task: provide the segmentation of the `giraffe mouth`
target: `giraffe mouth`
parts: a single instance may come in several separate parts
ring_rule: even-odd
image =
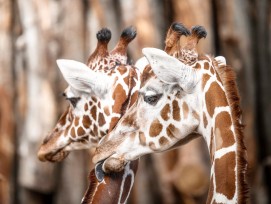
[[[43,150],[45,149],[41,147],[39,151],[38,152],[38,156],[39,160],[45,162],[45,161],[54,162],[59,162],[66,158],[69,154],[69,151],[65,151],[65,147],[62,148],[54,151],[49,151]]]
[[[55,153],[49,154],[45,156],[46,160],[52,162],[59,162],[63,160],[68,156],[70,152],[64,150],[64,148],[60,150]]]

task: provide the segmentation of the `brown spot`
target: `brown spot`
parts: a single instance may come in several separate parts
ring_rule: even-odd
[[[108,62],[105,58],[104,60],[104,64],[107,64]]]
[[[198,69],[202,68],[201,67],[200,63],[196,63],[196,65],[192,68]]]
[[[209,70],[210,66],[211,65],[207,62],[205,62],[204,65],[204,69]]]
[[[109,128],[109,132],[113,129],[119,120],[119,117],[113,117],[111,120]]]
[[[154,143],[152,142],[150,142],[149,145],[151,149],[155,151],[157,149]]]
[[[122,106],[125,101],[127,97],[125,92],[122,86],[123,85],[118,84],[115,89],[113,93],[113,96],[112,97],[115,101],[113,108],[113,112],[116,113],[120,113],[121,111]]]
[[[215,82],[213,82],[210,87],[205,96],[207,109],[208,112],[211,117],[213,116],[215,108],[217,107],[224,106],[228,106],[227,99],[225,93],[219,85]]]
[[[203,118],[204,128],[206,128],[208,124],[208,122],[205,112],[203,112]]]
[[[169,143],[168,139],[163,136],[159,139],[159,143],[161,146],[165,146],[169,144]]]
[[[123,79],[125,84],[129,85],[129,81],[130,77],[129,75]]]
[[[91,121],[88,115],[84,115],[83,117],[83,121],[82,122],[84,127],[87,129],[90,127],[91,123]]]
[[[88,111],[88,106],[87,102],[84,106],[84,110],[87,111]]]
[[[106,123],[104,116],[102,113],[99,113],[99,119],[98,120],[100,128],[101,127]]]
[[[214,74],[215,72],[214,67],[212,65],[210,68],[211,73]]]
[[[160,113],[162,118],[163,118],[163,120],[167,121],[169,119],[170,111],[170,105],[168,104],[166,104],[163,108]]]
[[[139,132],[139,136],[140,144],[144,146],[146,145],[146,138],[143,132]]]
[[[76,137],[75,132],[75,131],[74,127],[72,127],[70,132],[71,136],[71,137],[75,138]]]
[[[232,199],[235,193],[235,170],[236,164],[235,160],[236,156],[234,152],[230,152],[222,157],[223,158],[217,159],[215,161],[215,165],[214,163],[215,170],[214,168],[215,173],[216,189],[217,193],[220,193],[224,195],[229,199]]]
[[[235,142],[234,136],[232,131],[231,128],[232,122],[229,113],[224,111],[218,114],[215,121],[215,132],[216,146],[216,150],[223,148],[228,147],[234,144]]]
[[[188,116],[189,110],[188,106],[186,102],[183,102],[182,106],[184,118],[185,120]]]
[[[211,76],[207,74],[203,74],[202,81],[202,90],[203,90],[207,82],[208,80],[209,82],[210,77]]]
[[[106,135],[106,133],[102,131],[100,131],[100,136],[102,137]]]
[[[154,77],[154,73],[150,65],[148,65],[148,67],[147,65],[143,71],[142,75],[141,76],[141,86],[142,88],[153,75]]]
[[[110,112],[108,107],[106,107],[104,108],[104,112],[108,117],[110,114]]]
[[[90,98],[92,99],[92,100],[95,104],[97,101],[97,100],[94,96]]]
[[[74,121],[75,126],[78,126],[79,124],[79,117],[76,117]]]
[[[95,136],[98,136],[98,129],[96,125],[94,125],[94,127],[93,132]]]
[[[92,101],[89,101],[89,105],[90,107],[94,104],[93,103]]]
[[[175,99],[172,104],[173,111],[172,109],[173,113],[173,119],[177,121],[180,121],[181,117],[180,112],[180,108],[178,103]]]
[[[134,92],[130,99],[130,106],[128,107],[131,107],[136,101],[138,97],[138,91],[137,91],[135,92]]]
[[[95,122],[96,120],[97,109],[96,106],[93,106],[90,112],[92,117]]]
[[[67,109],[62,115],[58,121],[58,125],[59,124],[62,126],[64,126],[66,122],[66,118],[68,114],[69,110],[69,108],[67,108]]]
[[[159,120],[158,121],[157,119],[153,121],[151,125],[149,130],[149,134],[151,137],[155,137],[159,135],[163,128],[163,127]]]
[[[97,105],[100,110],[101,106],[100,100]]]
[[[83,136],[85,133],[84,129],[81,127],[80,126],[77,130],[78,137],[79,136]]]
[[[172,124],[170,124],[167,128],[166,130],[167,134],[170,138],[175,138],[174,134],[176,127]]]

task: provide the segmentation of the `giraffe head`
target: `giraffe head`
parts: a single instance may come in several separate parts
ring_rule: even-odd
[[[141,86],[138,99],[134,105],[126,112],[114,129],[100,141],[93,159],[95,163],[102,162],[104,171],[120,171],[126,162],[136,159],[146,154],[165,151],[174,148],[187,142],[198,135],[203,136],[209,148],[212,165],[211,174],[211,184],[208,197],[208,203],[244,203],[246,195],[245,174],[246,169],[245,150],[243,141],[242,126],[240,122],[240,111],[238,94],[232,69],[226,65],[224,57],[213,58],[207,55],[199,56],[195,48],[200,38],[206,37],[206,32],[202,26],[195,26],[187,39],[187,43],[171,56],[162,50],[151,48],[144,48],[143,53],[149,63],[144,70],[141,80]]]
[[[195,131],[199,125],[198,111],[198,99],[200,75],[200,71],[195,68],[184,63],[172,56],[185,56],[188,60],[186,53],[193,53],[195,63],[198,55],[194,47],[188,45],[198,41],[201,37],[205,37],[206,33],[203,27],[193,27],[191,37],[189,32],[182,24],[173,24],[168,31],[166,41],[165,51],[153,48],[144,48],[143,53],[149,64],[144,69],[141,79],[141,87],[139,91],[139,96],[137,101],[124,115],[113,131],[102,140],[96,150],[96,154],[94,158],[94,162],[100,161],[109,157],[104,163],[103,167],[105,171],[115,171],[120,170],[125,162],[131,160],[135,159],[145,154],[166,150],[172,147],[178,142],[187,140],[189,135]],[[188,42],[182,49],[179,44],[180,37],[184,35],[188,37]],[[193,114],[187,114],[191,111]]]
[[[45,137],[37,155],[41,161],[60,161],[66,157],[71,150],[81,149],[85,149],[96,145],[102,136],[107,134],[109,130],[113,128],[123,113],[133,102],[137,96],[139,87],[138,83],[139,71],[134,67],[127,64],[127,45],[136,37],[136,32],[133,27],[129,27],[122,32],[120,39],[115,48],[109,53],[107,47],[111,37],[111,32],[105,28],[101,30],[97,33],[98,44],[95,50],[90,56],[88,60],[87,65],[73,60],[57,60],[57,64],[64,78],[67,82],[69,86],[65,91],[63,95],[69,101],[69,105],[58,121],[54,129]]]

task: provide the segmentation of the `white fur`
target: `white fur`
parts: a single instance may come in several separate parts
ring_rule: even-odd
[[[149,63],[146,57],[142,57],[136,61],[135,66],[136,67],[140,70],[141,74],[142,73],[144,69]]]
[[[216,58],[215,56],[215,59],[218,63],[219,66],[226,65],[226,61],[225,57],[221,56],[217,56]]]
[[[196,70],[192,69],[190,66],[186,65],[175,58],[169,55],[165,52],[159,49],[153,48],[144,48],[142,51],[145,56],[149,62],[154,72],[160,80],[168,84],[179,84],[185,91],[190,92],[190,90],[194,87],[197,82],[197,75]]]
[[[79,91],[89,93],[93,92],[98,95],[102,95],[107,91],[109,86],[111,85],[112,81],[108,76],[103,73],[97,72],[95,72],[92,70],[86,65],[80,62],[72,60],[59,59],[58,61],[57,59],[57,64],[63,76],[69,85],[73,88]]]

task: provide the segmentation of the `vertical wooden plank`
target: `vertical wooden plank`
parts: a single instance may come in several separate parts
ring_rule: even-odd
[[[49,82],[46,76],[48,65],[46,57],[47,41],[48,33],[43,32],[46,28],[45,19],[41,19],[41,8],[46,11],[48,1],[43,1],[43,5],[37,5],[42,2],[30,0],[18,0],[18,5],[20,17],[22,25],[22,35],[20,40],[25,44],[25,49],[24,58],[21,65],[17,63],[18,69],[22,69],[25,71],[26,79],[26,91],[27,95],[24,102],[26,103],[25,117],[17,123],[25,123],[22,127],[21,133],[18,137],[19,157],[19,183],[21,187],[45,193],[51,192],[54,189],[56,181],[53,179],[55,175],[55,167],[51,164],[39,162],[36,155],[42,136],[52,127],[55,120],[56,113],[53,92]],[[29,196],[20,195],[27,200],[21,202],[28,202]]]
[[[57,38],[60,42],[59,53],[58,58],[73,59],[82,62],[86,61],[85,51],[86,47],[85,42],[86,27],[85,10],[86,10],[85,5],[82,1],[65,0],[65,1],[58,2],[59,22],[54,28],[57,32],[56,31]],[[79,203],[83,196],[86,189],[88,171],[90,170],[88,166],[88,161],[90,158],[86,155],[86,151],[75,151],[70,153],[70,155],[65,160],[60,163],[61,167],[58,172],[58,176],[53,179],[58,181],[56,192],[55,202],[60,204],[64,203],[69,204]],[[62,82],[58,84],[61,88],[59,89],[60,93],[69,85],[65,81],[61,75],[59,79]],[[58,101],[58,105],[65,107],[69,104],[66,101],[62,100]],[[57,112],[61,114],[62,109]],[[65,103],[60,104],[61,101]]]
[[[14,91],[12,85],[12,81],[13,79],[11,66],[12,68],[12,2],[7,0],[0,0],[0,61],[0,96],[1,100],[0,107],[0,203],[6,204],[11,202],[12,174],[12,170],[14,151],[14,131],[13,104],[13,99]]]
[[[174,21],[180,22],[182,23],[189,28],[192,26],[197,25],[201,25],[205,27],[207,31],[207,38],[199,43],[199,50],[205,53],[214,53],[214,37],[212,7],[211,0],[207,0],[203,4],[201,0],[173,0],[172,6],[173,10],[173,16]]]

